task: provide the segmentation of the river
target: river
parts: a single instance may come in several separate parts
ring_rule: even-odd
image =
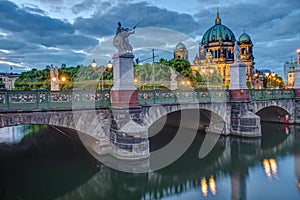
[[[75,133],[69,130],[71,137],[62,133],[53,127],[42,125],[25,125],[0,129],[0,199],[10,199],[35,200],[48,199],[69,200],[90,199],[113,200],[145,200],[150,199],[178,200],[215,199],[300,199],[300,126],[289,126],[282,124],[262,123],[262,138],[220,137],[217,143],[209,154],[201,160],[198,156],[199,150],[205,136],[204,132],[199,131],[193,143],[183,156],[167,167],[150,173],[134,174],[122,172],[112,169],[100,163],[90,155],[77,137]],[[177,127],[167,126],[161,131],[163,136],[158,141],[163,141]],[[155,149],[156,140],[150,140],[151,148]]]

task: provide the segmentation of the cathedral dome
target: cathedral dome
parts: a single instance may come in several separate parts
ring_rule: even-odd
[[[186,48],[186,47],[181,41],[176,45],[175,50],[185,50]]]
[[[249,35],[248,34],[244,32],[245,33],[241,34],[241,36],[239,38],[239,42],[250,42],[251,44],[251,39]]]
[[[234,35],[232,31],[226,26],[221,24],[221,20],[219,16],[219,12],[217,12],[217,16],[215,21],[215,25],[208,29],[205,33],[202,39],[201,45],[205,45],[210,43],[213,42],[221,41],[226,42],[235,42],[236,40]]]

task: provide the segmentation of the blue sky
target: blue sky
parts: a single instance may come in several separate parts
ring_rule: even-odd
[[[110,59],[115,50],[111,44],[111,40],[115,32],[117,22],[121,21],[125,27],[133,27],[137,22],[141,23],[135,34],[129,38],[133,45],[136,58],[145,58],[151,56],[151,48],[157,49],[156,54],[160,57],[171,58],[174,47],[181,39],[188,44],[190,39],[195,42],[191,45],[187,45],[190,53],[190,62],[195,56],[197,46],[206,30],[215,24],[216,8],[219,7],[222,23],[230,28],[238,39],[244,28],[251,37],[254,45],[255,67],[259,69],[268,68],[278,73],[282,73],[283,63],[292,57],[296,58],[296,49],[300,47],[300,28],[299,24],[300,12],[300,0],[254,0],[250,1],[238,0],[229,0],[225,1],[213,0],[208,1],[204,0],[167,0],[163,1],[159,0],[114,0],[110,1],[98,0],[0,0],[0,57],[15,55],[26,57],[0,61],[0,72],[7,71],[13,66],[13,71],[18,72],[35,68],[41,69],[48,65],[53,64],[59,66],[63,63],[69,66],[89,63],[92,57],[97,57],[99,64],[103,64]],[[156,34],[155,39],[152,34]]]

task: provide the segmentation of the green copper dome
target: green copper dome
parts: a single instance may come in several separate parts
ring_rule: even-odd
[[[241,34],[241,36],[239,38],[239,42],[251,42],[251,39],[249,35],[244,32],[245,33]]]
[[[236,40],[234,35],[232,31],[226,26],[221,24],[221,20],[219,16],[219,12],[217,12],[217,16],[215,21],[215,25],[207,30],[204,35],[202,39],[201,45],[203,45],[207,44],[211,42],[215,42],[219,41],[226,42],[235,42]]]
[[[182,49],[186,49],[186,47],[181,41],[176,45],[175,49],[177,50]]]

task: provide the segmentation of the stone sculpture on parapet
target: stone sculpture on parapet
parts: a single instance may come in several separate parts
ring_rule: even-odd
[[[235,42],[234,51],[234,63],[239,63],[240,61],[240,48],[237,41]]]
[[[128,53],[132,53],[133,48],[132,47],[129,42],[129,38],[128,40],[129,35],[134,34],[135,32],[135,28],[140,24],[138,24],[131,29],[127,28],[123,28],[120,22],[118,22],[118,26],[116,32],[116,34],[113,40],[113,44],[118,50],[118,54],[120,55]]]

